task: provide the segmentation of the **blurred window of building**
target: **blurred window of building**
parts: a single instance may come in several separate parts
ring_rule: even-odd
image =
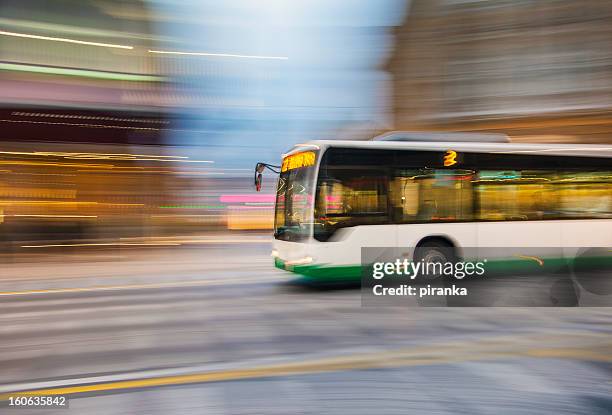
[[[609,142],[612,129],[609,114],[612,108],[612,2],[596,0],[520,1],[495,0],[483,1],[441,0],[412,0],[409,4],[405,20],[395,33],[395,47],[387,66],[393,77],[394,128],[402,130],[423,129],[503,131],[527,141],[553,140],[567,142]]]

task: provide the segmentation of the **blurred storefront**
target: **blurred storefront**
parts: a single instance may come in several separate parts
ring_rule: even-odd
[[[412,0],[404,23],[396,31],[395,49],[386,66],[393,76],[393,107],[395,128],[406,130],[441,130],[498,131],[507,133],[516,141],[612,143],[612,3],[597,0],[573,1],[569,0],[525,1]]]
[[[177,100],[172,84],[164,72],[158,55],[151,53],[160,39],[154,30],[156,17],[146,1],[87,1],[64,0],[54,2],[33,0],[25,2],[0,2],[0,180],[0,241],[9,242],[67,239],[88,239],[144,236],[165,222],[154,214],[164,212],[160,207],[176,204],[173,190],[192,186],[186,183],[201,175],[200,164],[184,163],[189,157],[166,148],[168,134],[175,128],[172,112]]]

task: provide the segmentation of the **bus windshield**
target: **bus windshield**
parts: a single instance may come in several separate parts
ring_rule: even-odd
[[[316,154],[313,150],[287,156],[283,161],[279,178],[276,196],[275,227],[274,235],[276,239],[291,241],[298,241],[306,239],[310,235],[312,227],[315,185],[315,167]]]

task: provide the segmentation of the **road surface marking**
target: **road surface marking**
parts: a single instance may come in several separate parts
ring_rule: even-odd
[[[130,242],[128,237],[126,241],[114,242],[84,243],[47,244],[35,245],[22,245],[21,248],[45,248],[68,247],[92,247],[115,246],[179,246],[185,244],[268,244],[272,242],[269,238],[251,239],[244,238],[244,239],[237,238],[221,239],[181,239],[159,238],[154,240],[142,241],[135,240]]]
[[[44,382],[0,386],[0,400],[6,400],[10,396],[65,395],[165,386],[290,376],[357,370],[433,365],[472,361],[528,357],[549,358],[558,358],[606,362],[612,362],[612,356],[606,352],[612,345],[610,341],[602,341],[601,337],[609,336],[595,336],[597,341],[590,345],[562,348],[537,348],[516,344],[521,350],[515,347],[499,351],[499,346],[478,342],[453,343],[437,346],[358,354],[348,356],[314,359],[306,361],[226,370],[208,371],[204,372],[113,381],[102,381],[106,379],[144,376],[146,372]],[[176,368],[175,373],[184,372],[190,368]],[[174,369],[165,369],[166,373],[170,373]],[[66,386],[50,387],[60,385],[63,381]]]
[[[143,284],[116,285],[73,288],[62,288],[16,291],[0,292],[0,296],[20,296],[48,294],[86,292],[127,290],[183,287],[194,286],[207,286],[230,285],[254,283],[267,282],[281,282],[286,280],[277,276],[275,277],[251,277],[241,278],[219,279],[172,282]]]

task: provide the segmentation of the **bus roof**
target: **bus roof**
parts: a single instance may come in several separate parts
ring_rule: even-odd
[[[434,132],[412,131],[391,131],[372,138],[372,141],[389,141],[412,142],[489,142],[506,143],[510,142],[510,138],[506,134],[492,133],[449,132]]]
[[[476,142],[453,142],[381,141],[341,140],[314,140],[297,145],[283,156],[313,148],[324,149],[331,147],[377,149],[400,150],[441,151],[452,150],[460,152],[497,153],[502,154],[548,155],[565,156],[602,157],[612,158],[612,145],[582,144],[539,144]]]

